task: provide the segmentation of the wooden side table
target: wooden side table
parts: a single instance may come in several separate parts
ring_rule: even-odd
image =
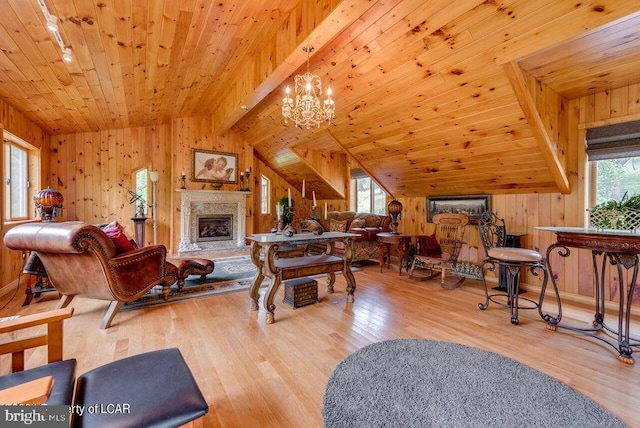
[[[389,255],[387,259],[387,268],[390,269],[390,247],[392,244],[397,246],[399,270],[399,274],[401,277],[403,264],[405,264],[408,273],[410,267],[409,258],[409,249],[412,236],[405,234],[394,234],[390,232],[382,232],[377,234],[378,239],[380,271],[382,272],[382,268],[384,263],[385,246],[386,248],[386,253]]]

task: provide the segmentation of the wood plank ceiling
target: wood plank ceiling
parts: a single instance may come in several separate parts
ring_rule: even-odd
[[[382,0],[225,0],[42,0],[58,19],[64,45],[72,49],[74,61],[62,62],[60,46],[45,26],[45,19],[37,0],[0,0],[0,96],[51,135],[166,123],[177,117],[212,115],[219,134],[233,128],[255,147],[257,155],[294,185],[306,179],[322,199],[338,198],[342,195],[304,155],[312,158],[347,153],[394,197],[452,194],[568,191],[564,161],[556,156],[554,141],[546,141],[521,84],[529,75],[567,99],[640,83],[640,6],[637,0],[578,2],[546,0]],[[315,46],[309,68],[332,87],[337,107],[333,122],[318,129],[302,130],[283,123],[281,107],[284,85],[292,83],[292,76],[305,71],[306,54],[301,49],[306,43]]]

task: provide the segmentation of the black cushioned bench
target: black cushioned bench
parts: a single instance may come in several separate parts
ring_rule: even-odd
[[[195,380],[180,351],[176,347],[136,355],[106,364],[83,374],[77,379],[75,404],[74,409],[85,409],[81,416],[78,411],[74,411],[72,427],[177,427],[198,419],[207,413],[208,406]]]

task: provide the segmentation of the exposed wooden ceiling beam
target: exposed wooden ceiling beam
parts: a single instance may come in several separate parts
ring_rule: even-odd
[[[330,129],[327,129],[327,132],[336,143],[338,145],[358,164],[358,167],[362,169],[381,189],[387,193],[391,199],[395,199],[394,195],[383,185],[376,179],[375,174],[363,165],[359,161],[356,157],[354,157],[350,150],[340,141]]]
[[[316,52],[354,22],[368,9],[375,5],[375,1],[345,0],[337,4],[327,15],[328,9],[305,7],[300,4],[290,12],[289,18],[285,23],[268,42],[263,43],[261,50],[257,52],[248,60],[213,114],[215,131],[219,135],[223,134],[305,63],[308,55],[301,49],[305,45],[312,45]]]
[[[518,64],[512,61],[503,65],[506,74],[510,81],[516,96],[522,108],[526,118],[531,126],[535,137],[538,142],[540,149],[560,192],[566,194],[570,193],[569,181],[563,166],[558,157],[555,147],[548,134],[529,91],[528,91],[523,73]]]

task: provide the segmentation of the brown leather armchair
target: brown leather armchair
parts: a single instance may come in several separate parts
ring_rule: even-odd
[[[81,222],[66,222],[62,223],[32,223],[15,226],[5,234],[4,243],[10,249],[35,251],[45,267],[49,280],[62,296],[57,308],[65,308],[75,296],[111,301],[99,328],[104,329],[109,327],[113,319],[124,303],[134,301],[156,286],[163,285],[163,295],[168,295],[170,286],[177,281],[177,268],[166,260],[166,248],[162,245],[154,245],[119,254],[114,244],[105,233],[95,226]]]

